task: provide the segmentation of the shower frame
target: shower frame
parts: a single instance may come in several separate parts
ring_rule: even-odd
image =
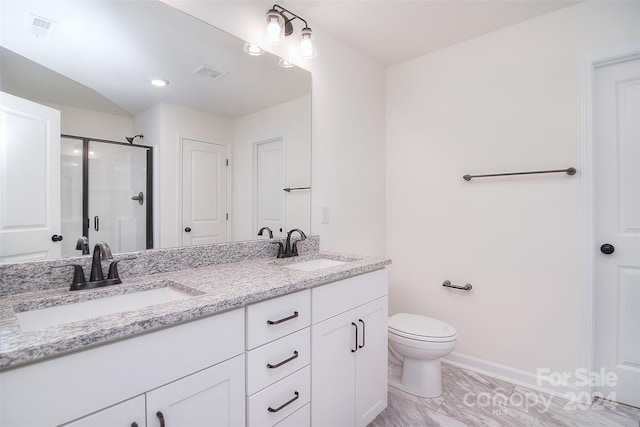
[[[141,144],[127,143],[96,138],[76,136],[75,135],[61,134],[61,137],[71,139],[82,141],[82,190],[83,194],[82,205],[82,232],[84,236],[88,236],[90,226],[89,209],[89,199],[88,195],[89,187],[89,143],[94,142],[117,145],[135,148],[146,149],[146,193],[145,197],[146,207],[146,226],[145,235],[146,249],[153,249],[153,182],[153,147]]]

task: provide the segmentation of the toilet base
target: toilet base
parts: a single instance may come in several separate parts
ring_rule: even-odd
[[[389,369],[388,384],[403,391],[421,397],[433,398],[442,395],[442,380],[440,359],[432,360],[418,360],[405,358],[402,367],[394,366]],[[400,368],[401,372],[396,368]]]

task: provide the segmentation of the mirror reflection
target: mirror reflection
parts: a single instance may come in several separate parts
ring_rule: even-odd
[[[310,230],[311,74],[296,67],[283,68],[272,54],[248,55],[243,41],[157,1],[34,2],[22,1],[1,1],[0,86],[2,93],[2,136],[0,176],[7,183],[0,192],[0,262],[82,254],[75,243],[84,233],[92,246],[96,240],[106,240],[115,252],[254,239],[259,228],[269,226],[278,238],[294,227]],[[166,86],[151,85],[151,80],[162,80]]]

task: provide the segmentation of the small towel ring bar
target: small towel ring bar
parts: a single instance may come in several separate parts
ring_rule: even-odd
[[[486,177],[509,176],[514,175],[544,174],[549,173],[565,173],[568,175],[573,175],[577,172],[576,168],[570,167],[571,168],[563,169],[552,170],[536,171],[516,172],[508,173],[488,174],[478,175],[464,175],[463,178],[465,181],[469,181],[473,178]]]
[[[472,285],[470,283],[466,283],[464,286],[454,285],[448,280],[445,280],[442,285],[442,286],[456,289],[468,291],[472,289]]]
[[[311,187],[297,187],[291,188],[287,187],[289,188],[284,188],[283,191],[288,192],[290,192],[294,190],[304,190],[311,189]]]

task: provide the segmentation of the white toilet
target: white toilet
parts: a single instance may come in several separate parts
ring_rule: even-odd
[[[419,315],[403,313],[398,313],[388,318],[389,363],[389,385],[398,388],[411,394],[423,397],[436,397],[442,394],[442,380],[440,359],[453,351],[457,342],[457,334],[454,327],[442,321]]]

